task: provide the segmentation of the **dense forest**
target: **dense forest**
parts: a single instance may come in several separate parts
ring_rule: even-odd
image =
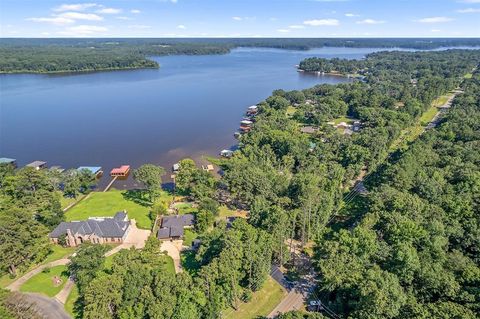
[[[252,293],[262,288],[273,263],[295,271],[287,243],[292,238],[303,246],[314,246],[312,257],[319,281],[316,293],[335,312],[349,318],[474,318],[479,310],[480,261],[479,256],[479,165],[480,75],[476,69],[480,60],[480,50],[450,50],[438,52],[382,52],[368,57],[368,71],[362,81],[333,85],[320,85],[301,91],[276,90],[270,97],[258,104],[258,113],[250,131],[239,138],[239,148],[230,159],[217,160],[223,171],[222,179],[217,179],[188,159],[182,160],[176,179],[177,192],[198,203],[196,231],[200,234],[200,247],[187,256],[191,267],[178,275],[169,270],[167,257],[159,251],[158,239],[150,238],[143,250],[124,250],[114,255],[112,267],[104,267],[104,246],[83,244],[69,264],[69,271],[76,279],[80,297],[76,304],[80,318],[218,318],[244,301],[250,300]],[[2,166],[0,171],[0,248],[2,273],[13,273],[43,259],[48,252],[46,233],[64,218],[55,191],[61,182],[72,197],[91,188],[92,179],[84,171],[58,176],[48,172]],[[417,141],[400,148],[392,147],[406,129],[417,124],[436,98],[460,87],[466,92],[459,95],[438,128],[428,131]],[[145,186],[150,199],[154,201],[160,189],[162,170],[151,165],[145,165],[134,172],[134,178]],[[220,203],[249,210],[248,219],[239,218],[227,226],[225,222],[214,223]],[[364,177],[369,194],[351,197],[353,182]],[[321,314],[294,313],[282,314],[281,319],[322,318]],[[1,293],[0,298],[0,313],[13,311],[7,300],[14,297]],[[333,124],[344,121],[356,122],[359,129],[350,132]],[[166,206],[158,202],[152,208],[153,214],[166,214]]]
[[[319,292],[335,311],[350,318],[477,318],[480,311],[480,110],[480,74],[478,73],[464,85],[465,92],[455,99],[453,107],[436,130],[429,131],[413,144],[400,158],[390,161],[373,180],[370,195],[363,200],[362,216],[355,227],[330,230],[318,240],[315,259],[319,270]]]
[[[178,55],[224,54],[237,47],[267,47],[272,48],[306,50],[319,47],[358,47],[391,48],[432,49],[455,46],[480,46],[480,39],[334,39],[200,39],[73,39],[5,39],[0,39],[0,73],[46,73],[112,70],[136,68],[159,68],[158,63],[149,59],[148,56]]]

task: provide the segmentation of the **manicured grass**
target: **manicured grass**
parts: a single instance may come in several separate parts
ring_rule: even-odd
[[[223,205],[219,207],[219,214],[217,218],[217,220],[223,220],[227,217],[229,217],[233,216],[247,218],[247,215],[245,211],[233,210],[224,205]]]
[[[0,277],[0,287],[4,288],[13,282],[27,272],[31,270],[40,265],[60,259],[61,259],[71,254],[75,251],[75,247],[64,247],[57,245],[51,244],[51,253],[47,256],[45,260],[38,264],[31,265],[29,268],[22,272],[18,273],[17,277],[11,278],[9,274],[6,274]]]
[[[193,213],[197,211],[197,208],[193,207],[193,204],[188,202],[184,202],[186,203],[177,203],[175,206],[175,207],[178,211],[179,214],[188,214]]]
[[[65,283],[68,278],[67,273],[66,275],[67,268],[64,264],[60,266],[52,267],[49,272],[42,272],[36,275],[31,278],[20,287],[20,291],[25,292],[35,292],[44,294],[50,297],[54,297],[61,290]],[[59,286],[55,287],[51,279],[55,276],[59,276],[63,282]]]
[[[71,318],[77,318],[78,315],[75,310],[75,303],[79,297],[79,293],[77,285],[75,284],[70,293],[68,297],[64,306],[65,310],[73,317]]]
[[[348,124],[353,124],[353,123],[356,119],[351,118],[347,117],[343,116],[345,117],[340,117],[333,120],[333,121],[335,124],[336,125],[342,122],[344,122]]]
[[[61,191],[57,191],[58,194],[60,199],[61,208],[63,209],[76,202],[79,201],[87,195],[81,194],[79,194],[76,198],[70,197],[65,197]]]
[[[470,79],[474,76],[473,75],[472,73],[469,73],[465,74],[464,78],[466,79]]]
[[[185,229],[184,236],[183,245],[186,246],[191,246],[194,239],[195,240],[198,236],[198,235],[194,230],[190,229]]]
[[[251,301],[246,303],[242,303],[236,311],[232,309],[226,310],[223,317],[225,319],[231,318],[232,319],[252,319],[268,315],[279,303],[286,294],[286,290],[272,278],[269,276],[261,289],[253,294]]]
[[[140,194],[140,191],[128,191],[112,190],[107,192],[93,192],[88,197],[66,212],[65,215],[67,221],[78,220],[84,220],[90,217],[110,217],[119,211],[126,210],[130,219],[135,219],[139,228],[150,229],[152,225],[152,221],[149,216],[150,207]],[[165,193],[161,196],[170,196]]]

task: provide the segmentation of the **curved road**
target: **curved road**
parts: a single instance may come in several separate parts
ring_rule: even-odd
[[[46,318],[51,319],[73,319],[64,309],[64,305],[54,299],[35,293],[24,293],[25,298],[35,304],[38,312]]]

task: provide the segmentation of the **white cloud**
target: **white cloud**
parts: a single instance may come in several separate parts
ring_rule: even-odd
[[[289,28],[292,29],[303,29],[306,28],[302,25],[290,25]]]
[[[242,21],[243,19],[241,17],[235,16],[231,18],[234,20],[237,21]]]
[[[74,26],[66,28],[64,31],[60,31],[59,34],[69,36],[89,36],[98,34],[102,34],[108,31],[108,28],[100,26],[90,25],[77,25],[79,26]]]
[[[147,25],[129,25],[128,28],[135,29],[148,29],[152,27],[148,25]]]
[[[129,11],[134,14],[138,14],[142,12],[141,11],[137,9],[133,9]]]
[[[113,8],[103,8],[101,9],[96,11],[97,13],[106,14],[118,14],[122,12],[122,10],[121,9]]]
[[[456,11],[459,13],[480,13],[480,8],[469,8],[465,9],[460,9]]]
[[[63,4],[58,7],[54,8],[53,10],[57,12],[70,11],[82,11],[89,8],[99,6],[98,4],[94,3],[83,3],[79,4]]]
[[[358,21],[355,23],[360,24],[371,24],[369,25],[378,24],[382,24],[386,22],[382,20],[366,19],[365,19],[363,20]]]
[[[92,13],[69,12],[65,12],[58,15],[56,16],[60,17],[75,20],[84,20],[95,21],[99,21],[103,20],[103,17],[100,16]]]
[[[179,29],[186,29],[186,26],[181,24],[176,27]]]
[[[61,17],[42,17],[40,18],[28,18],[25,20],[29,21],[45,23],[50,23],[56,25],[64,25],[71,24],[75,22],[75,20],[67,18]]]
[[[480,0],[462,0],[460,1],[457,2],[466,3],[480,3]]]
[[[348,17],[358,17],[359,15],[358,14],[350,13],[345,13],[345,16]]]
[[[287,29],[278,29],[277,32],[283,33],[287,33],[291,31]]]
[[[453,21],[453,19],[448,17],[427,17],[429,18],[425,18],[418,20],[418,22],[423,23],[443,23]]]
[[[123,20],[134,20],[132,18],[124,16],[117,16],[116,19]]]
[[[311,26],[337,26],[339,25],[339,21],[336,19],[314,19],[312,20],[307,20],[303,22],[303,24]]]

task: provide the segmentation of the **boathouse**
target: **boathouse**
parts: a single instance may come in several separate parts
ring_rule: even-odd
[[[34,161],[34,162],[27,164],[26,167],[31,167],[37,170],[38,170],[42,169],[47,168],[47,163],[43,161]]]
[[[90,172],[98,178],[99,177],[103,174],[102,168],[101,167],[93,166],[81,166],[76,169],[79,171],[84,170],[88,170]]]
[[[123,165],[119,167],[111,170],[110,175],[113,177],[125,177],[129,174],[130,170],[130,166],[128,165]]]
[[[16,159],[6,158],[0,158],[0,165],[10,165],[14,167],[15,169],[17,166],[17,164]]]

